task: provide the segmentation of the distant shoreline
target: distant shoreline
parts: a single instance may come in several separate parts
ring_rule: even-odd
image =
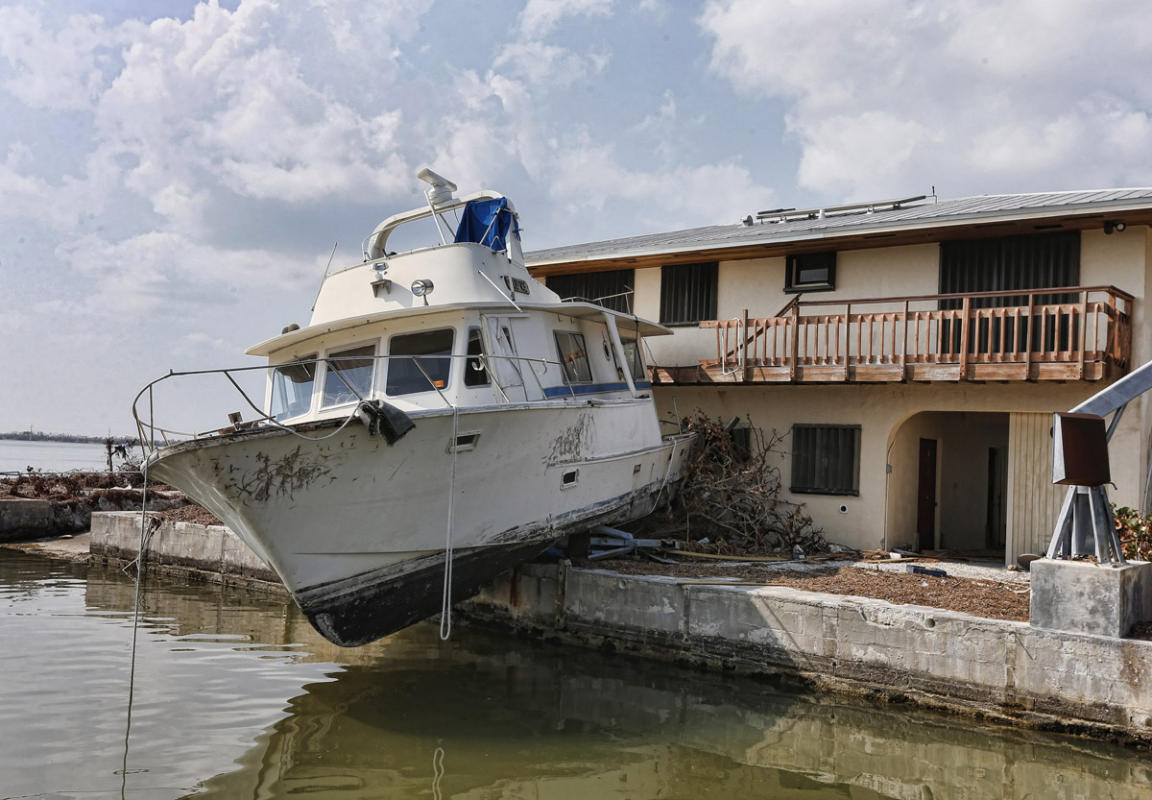
[[[79,444],[91,444],[104,445],[110,438],[113,445],[121,445],[134,446],[138,443],[136,437],[120,436],[91,436],[67,434],[60,434],[23,431],[25,432],[10,432],[0,433],[0,441],[57,442]]]

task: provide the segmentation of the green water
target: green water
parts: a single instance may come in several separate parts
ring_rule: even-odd
[[[917,798],[1147,798],[1152,796],[1152,760],[1145,754],[1084,740],[981,725],[968,720],[776,690],[765,683],[479,633],[457,625],[451,641],[443,644],[432,625],[419,626],[365,648],[342,650],[323,642],[290,604],[249,593],[148,579],[138,637],[131,728],[126,742],[134,583],[117,570],[89,569],[0,549],[0,798],[448,798],[534,800],[581,798]]]

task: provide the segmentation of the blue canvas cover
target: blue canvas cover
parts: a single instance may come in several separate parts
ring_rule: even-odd
[[[519,231],[514,215],[508,207],[507,198],[499,198],[470,200],[464,207],[461,220],[455,238],[455,242],[474,242],[487,246],[493,250],[504,250],[507,246],[507,238],[510,228],[518,235]]]

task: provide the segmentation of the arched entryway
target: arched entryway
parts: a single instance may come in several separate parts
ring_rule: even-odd
[[[1010,414],[1002,412],[921,411],[898,424],[889,442],[887,463],[888,477],[886,521],[888,546],[914,549],[994,553],[1002,558],[1006,537]]]

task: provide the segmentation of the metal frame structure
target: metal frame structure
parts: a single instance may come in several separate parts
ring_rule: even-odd
[[[1127,564],[1116,531],[1106,486],[1070,486],[1063,504],[1046,555],[1050,559],[1094,555],[1100,564],[1108,563],[1118,566]],[[1105,437],[1110,441],[1129,402],[1152,388],[1152,360],[1073,408],[1072,413],[1092,414],[1102,417],[1112,414]]]

